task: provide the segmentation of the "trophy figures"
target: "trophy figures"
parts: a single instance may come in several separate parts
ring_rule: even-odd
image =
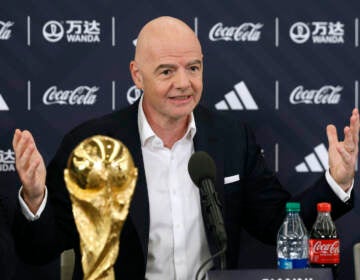
[[[77,229],[79,233],[84,279],[115,279],[113,266],[118,255],[120,234],[128,213],[137,178],[137,170],[128,149],[119,141],[106,136],[96,135],[81,142],[73,151],[68,160],[67,167],[64,172],[64,178],[71,198],[73,213]]]

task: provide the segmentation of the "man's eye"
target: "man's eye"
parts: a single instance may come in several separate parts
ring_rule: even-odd
[[[163,73],[161,74],[166,75],[168,75],[172,72],[168,69],[165,70],[161,72]]]
[[[190,68],[192,72],[195,72],[199,70],[199,66],[191,66]]]

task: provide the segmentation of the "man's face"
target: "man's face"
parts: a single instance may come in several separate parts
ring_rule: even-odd
[[[203,67],[201,47],[197,41],[190,37],[185,39],[180,45],[163,40],[155,41],[148,48],[143,60],[139,63],[135,62],[138,73],[140,78],[136,84],[144,90],[143,108],[147,118],[160,124],[166,122],[184,119],[190,114],[198,103],[200,99],[203,87],[202,77]]]

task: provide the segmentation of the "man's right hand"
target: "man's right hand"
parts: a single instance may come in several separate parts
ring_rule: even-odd
[[[34,139],[31,133],[26,130],[22,131],[16,128],[13,139],[13,144],[16,160],[16,168],[23,186],[21,195],[31,211],[35,214],[40,206],[45,194],[45,189],[46,169],[43,158],[36,147]]]

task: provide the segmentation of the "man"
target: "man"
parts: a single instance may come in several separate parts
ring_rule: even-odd
[[[330,170],[318,180],[314,186],[300,195],[293,198],[283,189],[272,171],[268,169],[253,136],[248,126],[213,113],[198,105],[202,92],[203,55],[200,44],[193,31],[182,21],[169,17],[161,17],[151,21],[144,26],[139,35],[134,60],[130,64],[131,75],[137,87],[142,89],[144,93],[139,103],[101,118],[84,123],[66,135],[58,151],[46,170],[44,163],[30,132],[16,130],[13,142],[16,158],[16,166],[23,185],[20,195],[21,208],[15,220],[15,238],[20,254],[25,258],[41,264],[59,255],[65,249],[74,247],[76,255],[75,279],[81,279],[79,248],[79,237],[74,224],[69,197],[64,184],[63,173],[69,155],[76,145],[89,136],[101,134],[119,139],[129,148],[139,172],[138,180],[128,216],[121,235],[119,256],[115,265],[115,275],[119,279],[193,279],[198,268],[214,251],[214,243],[203,223],[198,190],[190,180],[187,170],[187,164],[192,152],[199,150],[207,151],[214,159],[218,168],[216,188],[224,207],[223,212],[228,238],[227,262],[228,268],[235,268],[237,264],[240,231],[244,228],[263,242],[275,243],[277,231],[283,219],[285,203],[291,199],[301,201],[304,221],[309,228],[314,222],[316,215],[316,203],[320,201],[331,201],[334,219],[352,209],[351,193],[358,150],[359,114],[357,109],[353,110],[349,126],[344,128],[345,140],[339,143],[335,127],[331,125],[327,127],[329,143],[329,160]],[[225,177],[238,178],[229,184]]]

